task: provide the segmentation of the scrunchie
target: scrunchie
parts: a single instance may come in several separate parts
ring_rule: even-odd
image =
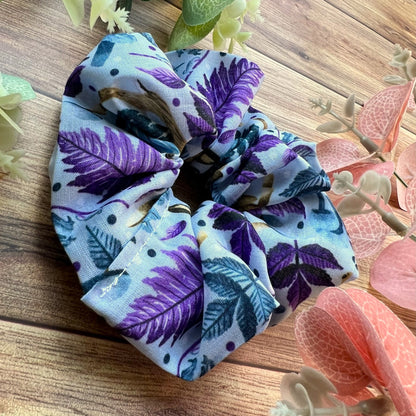
[[[249,105],[264,77],[258,66],[242,57],[206,50],[181,50],[163,54],[149,34],[116,34],[105,37],[69,77],[64,93],[59,134],[50,166],[52,190],[52,218],[57,233],[78,274],[84,293],[82,301],[102,316],[139,350],[164,369],[186,380],[192,380],[203,375],[239,346],[287,316],[303,301],[323,289],[356,277],[357,271],[350,243],[341,220],[324,192],[331,184],[317,161],[314,145],[303,141],[291,133],[279,131],[269,119]],[[172,188],[183,165],[194,182],[194,193],[200,195],[204,188],[212,196],[192,212],[188,203],[175,197]]]

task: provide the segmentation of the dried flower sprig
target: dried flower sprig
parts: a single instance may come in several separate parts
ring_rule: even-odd
[[[355,102],[355,95],[351,94],[347,99],[343,107],[344,117],[336,113],[332,108],[332,101],[328,99],[325,103],[321,98],[317,99],[309,99],[312,105],[312,109],[320,108],[321,110],[318,115],[324,115],[329,114],[336,120],[331,120],[322,124],[317,127],[318,131],[331,134],[337,133],[337,134],[351,131],[359,138],[360,142],[370,154],[376,154],[380,151],[379,147],[370,139],[359,131],[355,126],[356,119],[354,110]]]
[[[123,32],[128,33],[134,31],[128,22],[129,12],[125,7],[119,7],[117,0],[91,0],[90,23],[90,28],[93,28],[99,16],[103,22],[107,23],[107,28],[108,32],[113,33],[116,27]],[[74,25],[78,26],[84,18],[84,0],[62,0],[70,17]]]
[[[16,143],[18,137],[23,131],[18,124],[21,120],[22,116],[20,105],[22,101],[33,99],[35,95],[29,83],[23,79],[0,73],[0,171],[13,177],[17,177],[22,179],[26,178],[23,168],[23,163],[21,159],[25,152],[21,150],[12,149]]]

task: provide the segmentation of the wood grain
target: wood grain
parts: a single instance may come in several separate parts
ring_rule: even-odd
[[[0,414],[15,415],[96,415],[191,416],[222,415],[226,416],[241,414],[255,416],[262,414],[266,415],[279,396],[278,389],[282,373],[243,365],[220,363],[217,371],[209,373],[201,379],[191,383],[173,377],[154,365],[137,351],[132,351],[130,346],[89,337],[0,321],[0,334],[3,339],[0,352]]]
[[[29,79],[38,94],[35,100],[23,104],[24,118],[21,125],[26,135],[19,138],[18,147],[26,149],[28,182],[24,183],[3,176],[0,185],[0,415],[151,415],[170,416],[265,415],[278,397],[280,379],[285,372],[299,370],[302,364],[295,345],[293,330],[295,314],[286,321],[256,337],[233,353],[213,371],[195,383],[187,383],[166,374],[128,344],[100,318],[80,302],[81,292],[76,275],[53,230],[50,217],[50,185],[48,177],[48,162],[57,138],[61,97],[66,80],[74,68],[106,33],[104,24],[98,24],[93,31],[89,31],[87,19],[77,28],[73,27],[60,0],[32,2],[4,0],[0,3],[0,71]],[[281,1],[263,0],[262,7],[265,23],[248,23],[246,27],[253,31],[246,56],[259,64],[266,76],[253,105],[265,112],[279,127],[316,142],[328,137],[314,130],[323,120],[311,110],[308,99],[320,96],[333,100],[335,108],[341,108],[346,94],[356,92],[358,106],[383,87],[382,77],[392,71],[388,64],[395,42],[412,49],[415,44],[416,1],[404,0],[393,4],[386,0],[309,0]],[[166,48],[169,33],[180,12],[178,0],[153,0],[149,2],[135,1],[130,22],[136,30],[150,32],[162,49]],[[360,279],[346,285],[363,288],[381,299],[416,333],[416,315],[391,303],[371,288],[368,280],[370,264],[374,257],[360,262]],[[416,139],[416,115],[406,114],[401,132],[397,154]],[[208,39],[199,43],[197,47],[210,48],[212,42]],[[300,310],[314,304],[311,300],[301,306]]]

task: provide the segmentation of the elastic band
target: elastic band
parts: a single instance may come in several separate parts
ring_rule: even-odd
[[[291,133],[279,131],[265,115],[250,106],[264,75],[257,65],[241,57],[212,51],[182,50],[164,54],[148,34],[108,35],[72,73],[65,88],[58,141],[50,166],[52,189],[52,216],[56,231],[77,272],[85,294],[81,300],[102,316],[138,349],[167,371],[187,380],[200,377],[249,339],[285,318],[304,300],[319,293],[324,287],[337,285],[358,275],[351,246],[341,220],[324,192],[331,184],[317,161],[314,144],[303,141]],[[191,174],[196,196],[208,191],[212,197],[192,212],[188,203],[175,197],[172,188],[184,163]]]

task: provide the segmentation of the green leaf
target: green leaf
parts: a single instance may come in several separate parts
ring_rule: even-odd
[[[132,0],[119,0],[117,3],[117,8],[123,9],[123,8],[127,11],[131,11],[132,7]]]
[[[183,17],[184,21],[187,25],[192,26],[201,25],[210,21],[216,16],[221,13],[223,9],[235,0],[183,0]]]
[[[63,0],[63,2],[72,22],[75,26],[78,26],[81,22],[84,16],[84,0]]]
[[[36,96],[29,82],[21,78],[5,74],[2,74],[2,84],[4,89],[10,94],[20,94],[22,101],[34,99]]]
[[[1,117],[7,122],[17,131],[21,134],[24,132],[22,130],[6,112],[6,111],[1,108],[0,109],[0,117]]]
[[[90,28],[91,30],[94,26],[98,18],[106,9],[110,8],[112,4],[112,0],[95,0],[91,2],[90,19]]]
[[[186,24],[183,18],[183,15],[181,14],[178,19],[170,36],[168,46],[168,50],[182,49],[194,44],[205,37],[212,30],[220,17],[220,13],[211,20],[203,24],[195,26],[190,26]]]
[[[5,110],[10,110],[14,109],[21,103],[22,99],[20,94],[18,93],[12,93],[14,94],[9,94],[4,96],[0,96],[0,107]]]

